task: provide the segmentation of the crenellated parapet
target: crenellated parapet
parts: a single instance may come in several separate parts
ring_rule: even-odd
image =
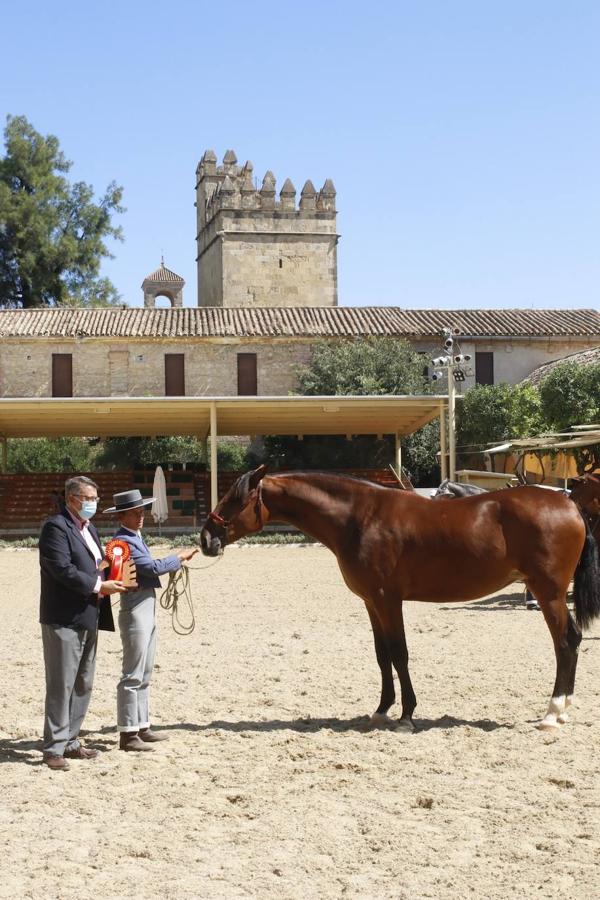
[[[240,164],[234,151],[228,149],[219,165],[215,151],[206,150],[196,168],[198,295],[201,306],[335,306],[337,302],[337,273],[336,192],[332,179],[326,179],[319,191],[308,178],[299,193],[289,177],[279,186],[273,171],[268,170],[261,180],[255,176],[251,161]]]
[[[196,171],[198,196],[197,200],[199,226],[208,223],[222,210],[255,210],[259,211],[296,213],[304,215],[321,212],[336,213],[336,192],[331,178],[325,181],[318,193],[310,180],[306,181],[300,193],[300,203],[296,202],[297,191],[291,180],[287,177],[278,193],[275,175],[270,170],[266,172],[260,185],[254,177],[252,163],[248,160],[243,166],[239,165],[234,150],[228,150],[225,154],[221,165],[217,165],[217,157],[213,150],[207,150],[198,164]]]

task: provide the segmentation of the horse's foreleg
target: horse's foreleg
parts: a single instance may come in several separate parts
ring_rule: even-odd
[[[395,692],[393,678],[392,661],[387,642],[383,634],[381,626],[376,616],[367,605],[367,609],[372,627],[377,661],[380,669],[382,682],[380,703],[372,718],[373,724],[385,723],[388,711],[395,701]]]
[[[409,655],[406,640],[401,599],[395,601],[392,607],[391,626],[388,636],[388,645],[393,664],[398,674],[401,687],[402,709],[401,723],[412,731],[414,727],[412,721],[412,716],[417,703],[410,676],[408,666]]]
[[[566,603],[566,599],[556,599],[547,603],[541,600],[540,605],[553,640],[556,659],[556,677],[552,695],[547,712],[543,720],[539,723],[538,728],[545,730],[553,730],[568,721],[567,709],[572,703],[581,632],[569,612]]]

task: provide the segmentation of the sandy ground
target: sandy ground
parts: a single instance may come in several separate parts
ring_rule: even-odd
[[[555,736],[537,731],[532,725],[545,711],[554,678],[553,651],[541,614],[524,610],[520,588],[466,606],[409,604],[406,614],[413,681],[418,697],[417,734],[365,730],[366,717],[378,704],[379,680],[366,611],[341,582],[333,556],[322,547],[232,547],[217,565],[191,572],[198,624],[192,636],[176,636],[167,613],[160,610],[158,663],[153,682],[153,723],[171,736],[153,754],[126,754],[116,750],[115,691],[120,662],[119,636],[103,633],[85,741],[103,752],[94,762],[72,761],[69,773],[53,773],[40,763],[43,686],[41,644],[37,619],[38,573],[36,551],[0,551],[3,621],[0,637],[0,857],[2,898],[338,898],[588,898],[600,896],[600,626],[588,632],[582,645],[574,719]],[[210,565],[196,556],[193,566]]]

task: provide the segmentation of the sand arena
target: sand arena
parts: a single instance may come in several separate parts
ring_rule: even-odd
[[[300,898],[587,898],[597,895],[600,878],[600,625],[583,635],[572,721],[554,736],[533,728],[545,710],[555,674],[550,636],[540,614],[525,611],[520,586],[468,605],[406,604],[406,622],[413,681],[418,698],[416,734],[365,730],[366,718],[377,706],[380,684],[367,614],[361,602],[344,587],[332,554],[320,546],[298,547],[231,547],[217,566],[196,557],[191,572],[198,626],[188,638],[174,634],[167,613],[159,611],[159,644],[153,686],[153,724],[171,735],[153,754],[123,754],[116,749],[115,690],[120,664],[119,635],[101,633],[94,695],[86,722],[86,743],[103,751],[97,761],[72,763],[69,773],[53,773],[41,764],[39,748],[43,701],[43,668],[37,610],[39,582],[36,550],[0,550],[3,620],[0,638],[2,689],[0,693],[0,836],[2,867],[0,897],[39,898]]]

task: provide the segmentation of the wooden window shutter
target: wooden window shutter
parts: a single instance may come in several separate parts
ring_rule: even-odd
[[[185,396],[185,381],[184,354],[165,354],[165,396]]]
[[[494,356],[493,352],[475,352],[475,379],[477,384],[486,385],[494,385]]]
[[[72,354],[52,354],[52,397],[73,397],[72,363]]]
[[[238,353],[237,358],[238,395],[243,396],[257,396],[257,353]]]

